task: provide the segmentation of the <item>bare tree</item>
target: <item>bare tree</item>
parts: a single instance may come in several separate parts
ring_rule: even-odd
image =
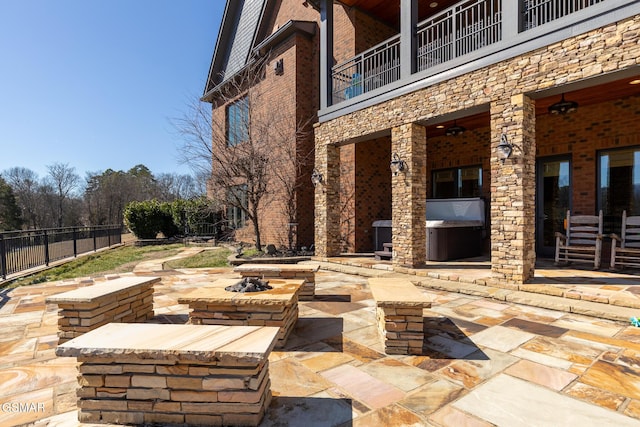
[[[47,166],[50,182],[55,191],[57,198],[56,202],[57,206],[56,219],[57,217],[57,227],[63,227],[64,209],[64,202],[71,196],[73,191],[78,188],[80,180],[79,175],[75,173],[75,169],[67,164],[55,163],[54,164]]]
[[[21,167],[13,167],[4,172],[4,176],[9,185],[11,186],[17,199],[18,204],[22,211],[22,218],[26,227],[39,228],[39,214],[38,210],[40,186],[38,175],[33,171],[29,169]]]
[[[277,193],[278,185],[285,187],[285,200],[280,201],[286,209],[292,208],[285,214],[294,222],[297,214],[295,210],[295,193],[298,189],[299,170],[311,155],[308,151],[302,155],[298,142],[301,132],[310,132],[311,119],[303,122],[297,118],[294,95],[289,93],[290,99],[283,99],[284,95],[280,94],[278,100],[261,84],[265,75],[265,66],[269,60],[269,55],[257,59],[243,70],[220,87],[214,98],[213,111],[207,111],[202,103],[191,105],[184,117],[171,121],[183,140],[180,150],[181,161],[200,171],[210,171],[209,193],[240,213],[252,224],[256,248],[261,250],[262,244],[260,221],[260,212],[273,201],[273,195]]]

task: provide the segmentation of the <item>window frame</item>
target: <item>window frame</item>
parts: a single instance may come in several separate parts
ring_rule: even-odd
[[[247,141],[249,137],[249,104],[247,95],[244,95],[233,102],[228,104],[225,109],[226,123],[225,135],[227,144],[227,147],[233,147]]]
[[[636,212],[632,211],[630,206],[626,206],[618,213],[612,212],[608,212],[606,208],[603,204],[602,183],[603,174],[602,165],[602,155],[606,154],[625,151],[635,152],[640,154],[640,145],[630,145],[632,146],[608,148],[596,150],[596,181],[595,185],[596,197],[596,213],[602,210],[604,217],[604,233],[619,233],[620,230],[622,210],[627,210],[627,215],[640,215],[640,208]],[[632,175],[634,167],[638,167],[640,173],[640,159],[636,164],[632,157]],[[630,195],[630,202],[633,198],[633,188],[629,189]],[[640,206],[640,196],[637,203]],[[608,169],[611,170],[610,164]]]
[[[432,198],[436,199],[482,197],[483,195],[483,168],[481,164],[473,164],[475,165],[462,166],[432,170],[431,173],[432,183],[431,187],[432,193]],[[455,195],[451,197],[438,195],[436,189],[437,182],[436,181],[436,174],[443,172],[452,172],[454,180]],[[465,169],[478,169],[478,195],[461,195],[462,183],[462,175]]]
[[[247,223],[246,209],[248,208],[248,188],[247,183],[233,186],[227,188],[227,220],[229,228],[234,229],[239,229],[245,227]],[[239,191],[242,192],[240,199],[240,203],[244,206],[244,209],[239,206],[235,203],[236,197],[234,194]],[[228,201],[234,200],[233,205]]]

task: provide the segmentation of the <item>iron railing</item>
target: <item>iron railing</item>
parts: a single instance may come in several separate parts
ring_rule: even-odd
[[[417,71],[421,71],[497,42],[501,40],[502,21],[500,0],[473,0],[463,2],[436,15],[418,24],[417,29],[418,51]]]
[[[416,30],[417,44],[417,72],[442,64],[490,45],[502,41],[504,19],[503,12],[503,2],[516,0],[466,0],[459,3],[419,23]],[[399,34],[332,68],[332,103],[336,104],[384,86],[400,79],[400,36]],[[605,1],[606,0],[520,0],[519,15],[507,19],[518,19],[521,23],[519,28],[520,32],[542,25]]]
[[[547,23],[570,14],[602,2],[606,0],[525,0],[523,4],[523,30],[527,30]]]
[[[46,266],[53,262],[91,252],[121,243],[122,226],[94,226],[92,227],[77,227],[4,232],[0,233],[0,275],[4,280],[9,275],[28,270],[35,267]]]
[[[396,36],[344,62],[333,67],[333,97],[334,103],[348,99],[384,86],[400,79],[400,35]]]

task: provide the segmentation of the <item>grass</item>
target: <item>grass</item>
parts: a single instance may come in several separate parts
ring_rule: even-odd
[[[139,262],[153,259],[166,258],[177,254],[185,246],[181,244],[149,246],[138,247],[134,246],[124,246],[81,257],[74,260],[52,268],[21,278],[0,285],[0,289],[5,288],[13,288],[21,286],[60,280],[131,272]],[[219,248],[215,249],[207,249],[193,256],[169,261],[164,264],[167,269],[191,268],[220,268],[229,266],[227,259],[232,252],[229,248]],[[244,252],[244,256],[253,256],[259,253],[256,249],[252,248]]]
[[[193,256],[169,261],[165,263],[165,267],[169,269],[190,268],[207,268],[228,267],[229,265],[227,261],[228,256],[232,253],[230,249],[224,248],[205,250]]]
[[[108,274],[131,272],[138,262],[146,260],[169,257],[178,253],[184,246],[180,243],[179,244],[165,245],[139,247],[133,246],[123,246],[82,257],[64,264],[10,282],[1,287],[8,287],[12,288],[20,286],[40,283],[50,281]]]

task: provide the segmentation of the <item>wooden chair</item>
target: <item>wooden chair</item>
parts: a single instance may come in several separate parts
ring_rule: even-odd
[[[622,216],[621,237],[615,234],[610,235],[612,239],[610,268],[614,270],[618,264],[621,268],[630,267],[640,268],[640,216],[627,216],[625,209]]]
[[[555,261],[557,264],[562,263],[570,263],[572,262],[593,264],[594,269],[599,269],[601,260],[603,221],[603,214],[601,210],[597,216],[593,215],[577,215],[571,216],[570,211],[567,211],[566,222],[566,235],[556,232],[556,246]]]

